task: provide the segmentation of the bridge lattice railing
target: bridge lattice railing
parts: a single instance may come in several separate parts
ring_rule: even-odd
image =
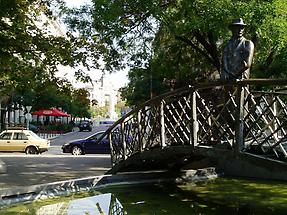
[[[287,99],[287,95],[284,91],[284,86],[287,85],[287,80],[237,80],[229,83],[217,82],[201,84],[180,89],[164,94],[153,99],[136,108],[125,116],[120,119],[105,133],[109,135],[111,148],[112,163],[115,164],[128,158],[135,154],[155,148],[159,148],[170,147],[178,145],[191,145],[195,147],[202,145],[213,147],[223,147],[234,151],[235,153],[246,152],[267,156],[277,159],[285,158],[287,155],[285,148],[287,137],[286,131],[287,113],[286,103]]]

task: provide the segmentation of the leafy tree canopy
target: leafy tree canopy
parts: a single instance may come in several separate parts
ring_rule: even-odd
[[[85,89],[82,88],[74,90],[74,91],[72,95],[73,97],[72,101],[73,103],[71,112],[75,115],[79,117],[85,117],[89,118],[91,117],[91,113],[89,108],[90,106],[90,100],[88,99],[89,95],[89,92]]]
[[[230,37],[230,33],[227,27],[234,18],[242,17],[248,25],[246,36],[253,39],[257,46],[257,57],[256,63],[260,64],[265,63],[267,59],[272,51],[279,53],[286,45],[286,13],[287,3],[283,0],[274,0],[270,1],[262,0],[253,0],[247,1],[235,0],[197,0],[191,1],[185,0],[181,1],[171,0],[146,1],[130,0],[120,1],[98,0],[93,0],[93,9],[87,10],[87,8],[78,11],[77,15],[81,14],[80,18],[83,19],[83,15],[88,11],[92,14],[92,23],[88,28],[93,36],[98,37],[98,41],[103,43],[106,48],[104,50],[110,65],[119,65],[127,54],[130,61],[135,66],[142,63],[146,63],[146,58],[150,53],[154,54],[155,43],[152,47],[150,42],[154,42],[162,44],[162,40],[172,37],[181,42],[181,46],[189,46],[198,53],[197,57],[205,58],[215,69],[219,70],[220,66],[220,54],[223,46]],[[69,20],[74,28],[75,26],[86,29],[88,24],[86,19],[84,23],[79,19],[72,19],[71,16]]]
[[[231,34],[227,27],[233,19],[241,17],[248,24],[245,35],[255,43],[256,51],[252,73],[252,77],[286,77],[287,14],[287,0],[251,0],[247,1],[237,0],[196,0],[192,1],[184,0],[157,0],[153,1],[141,0],[119,0],[115,1],[107,0],[92,0],[93,4],[91,8],[83,7],[67,19],[73,27],[87,35],[101,45],[101,54],[103,54],[107,70],[113,71],[128,65],[132,68],[130,76],[133,80],[125,91],[126,95],[131,94],[137,95],[134,80],[137,76],[136,82],[146,79],[152,74],[156,74],[162,83],[166,80],[175,82],[177,86],[211,78],[219,72],[221,65],[221,53]],[[138,74],[139,68],[143,68],[146,72],[144,76]],[[88,21],[84,17],[87,11],[91,14]]]
[[[57,23],[56,12],[64,8],[64,2],[61,0],[13,0],[5,1],[0,0],[0,63],[1,97],[2,105],[20,104],[23,105],[33,105],[33,108],[49,108],[54,106],[63,107],[66,111],[73,110],[69,105],[72,105],[72,94],[74,90],[71,85],[67,81],[56,78],[56,73],[59,69],[59,65],[68,66],[75,68],[80,65],[85,66],[88,70],[92,67],[93,62],[90,63],[91,56],[95,62],[97,58],[97,52],[93,52],[93,44],[89,43],[84,37],[76,37],[67,31],[66,35],[64,32],[56,34],[49,30],[53,23]],[[89,81],[89,77],[85,76],[84,71],[80,70],[76,74],[77,78],[83,81]]]
[[[37,85],[33,88],[19,89],[14,89],[10,98],[9,99],[8,104],[14,104],[14,106],[21,105],[23,106],[32,105],[32,111],[43,109],[49,109],[53,107],[60,108],[67,112],[73,116],[82,117],[89,117],[90,113],[89,109],[90,107],[89,93],[84,89],[74,89],[70,82],[64,79],[58,78],[53,78]]]
[[[0,52],[1,78],[5,78],[14,83],[18,83],[22,76],[27,76],[33,81],[32,77],[36,80],[41,80],[53,77],[58,70],[58,65],[75,67],[79,65],[83,65],[89,68],[88,60],[87,47],[91,48],[84,38],[75,38],[71,33],[55,35],[47,30],[49,25],[53,25],[52,21],[57,22],[56,17],[52,14],[50,7],[57,5],[58,7],[64,5],[61,0],[44,1],[44,0],[12,0],[8,1],[0,1]],[[28,75],[25,73],[32,73]]]

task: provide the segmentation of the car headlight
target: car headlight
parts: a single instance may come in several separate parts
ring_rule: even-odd
[[[61,147],[66,147],[70,145],[70,143],[66,143]]]

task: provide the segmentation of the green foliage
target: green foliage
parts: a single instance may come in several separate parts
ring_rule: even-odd
[[[12,96],[7,100],[7,104],[11,104],[12,102],[16,105],[21,105],[23,106],[32,105],[32,111],[43,109],[49,109],[53,107],[60,108],[67,112],[73,116],[82,117],[90,117],[89,107],[90,105],[89,97],[89,93],[84,89],[74,89],[71,84],[71,83],[64,79],[54,78],[55,79],[48,80],[35,86],[35,88],[17,89],[12,90]]]
[[[166,76],[161,74],[154,71],[150,68],[146,69],[140,68],[133,68],[135,69],[131,69],[128,75],[130,81],[129,85],[120,89],[120,90],[122,97],[126,99],[126,103],[130,106],[140,104],[146,101],[155,96],[167,91],[168,87],[162,84]]]
[[[106,105],[101,107],[97,106],[93,106],[91,109],[91,112],[93,117],[101,117],[106,118],[107,116],[108,109],[108,105]]]
[[[131,68],[129,74],[130,84],[121,91],[130,106],[145,101],[151,97],[171,89],[194,83],[216,78],[221,66],[221,56],[222,50],[231,35],[227,27],[234,18],[242,17],[248,25],[246,29],[246,37],[252,39],[256,46],[256,52],[251,77],[286,78],[287,10],[287,4],[285,0],[252,0],[248,1],[234,0],[196,0],[192,1],[184,0],[149,1],[127,0],[112,1],[108,0],[93,0],[92,7],[84,6],[79,9],[67,9],[62,0],[45,1],[33,0],[15,1],[0,1],[0,64],[1,68],[0,79],[5,81],[1,90],[2,98],[8,104],[12,99],[27,104],[37,101],[36,104],[62,106],[74,113],[87,116],[91,113],[75,106],[89,103],[83,99],[79,102],[73,98],[73,89],[65,88],[61,83],[57,86],[50,85],[49,80],[60,81],[54,77],[59,64],[75,67],[80,64],[89,69],[101,67],[98,62],[100,58],[105,64],[105,70],[112,71],[119,70],[126,66]],[[41,18],[41,13],[52,19],[56,19],[50,8],[61,14],[77,34],[70,33],[60,36],[54,36],[44,31],[36,24]],[[82,82],[91,80],[79,69],[75,74]],[[58,91],[59,86],[63,87]],[[56,94],[60,96],[54,98]]]
[[[127,104],[123,101],[120,101],[116,104],[115,109],[115,110],[119,117],[120,115],[121,117],[121,110],[125,108],[127,108],[126,105]]]
[[[95,61],[98,57],[91,44],[83,37],[76,37],[70,33],[53,35],[49,30],[49,26],[51,26],[53,21],[57,21],[56,12],[65,8],[62,0],[10,0],[8,1],[0,1],[0,73],[1,87],[0,94],[2,102],[2,106],[8,106],[8,109],[13,103],[16,105],[32,105],[34,110],[44,108],[61,107],[68,112],[77,115],[87,115],[89,105],[87,101],[82,98],[78,101],[74,100],[74,96],[78,99],[78,91],[74,89],[68,81],[57,78],[55,74],[60,69],[59,65],[68,66],[74,68],[80,65],[85,66],[88,70],[92,67],[89,63],[91,55]],[[91,79],[81,70],[76,71],[76,77],[82,81],[88,81]]]
[[[73,115],[83,118],[90,118],[91,116],[91,114],[89,108],[90,106],[89,93],[86,89],[81,88],[73,91],[72,98],[72,104],[71,113],[73,113]]]
[[[183,43],[176,45],[182,46],[178,50],[186,49],[186,51],[175,55],[168,55],[167,57],[173,64],[179,59],[183,61],[189,57],[189,64],[186,60],[184,64],[190,67],[190,73],[194,73],[199,80],[203,78],[209,78],[213,71],[220,71],[220,65],[221,53],[227,41],[230,37],[230,33],[227,28],[231,21],[235,18],[242,17],[248,25],[246,29],[246,37],[252,39],[256,46],[256,54],[254,62],[254,69],[253,76],[270,77],[269,75],[262,75],[262,70],[267,70],[274,66],[274,62],[278,59],[283,47],[286,47],[286,11],[281,9],[287,6],[286,1],[279,0],[273,1],[256,0],[246,1],[216,0],[197,0],[193,1],[180,1],[175,8],[173,5],[171,12],[164,15],[162,25],[163,30],[163,35],[168,38],[175,38]],[[155,53],[161,53],[161,48],[165,48],[165,44],[160,41],[157,49],[156,47]],[[286,73],[286,71],[281,70],[280,73]],[[182,72],[186,71],[178,67]],[[280,61],[285,60],[280,57]],[[162,34],[159,30],[158,33]]]
[[[71,132],[74,126],[70,124],[56,123],[51,123],[47,125],[41,125],[40,128],[40,132],[47,131],[54,131],[66,133],[67,132]]]
[[[129,103],[134,103],[139,98],[144,100],[149,97],[147,88],[151,74],[158,80],[163,87],[178,87],[196,82],[215,78],[221,68],[221,53],[231,34],[227,28],[233,19],[242,17],[248,25],[246,29],[246,37],[253,40],[256,46],[256,53],[253,66],[252,77],[266,77],[271,78],[285,77],[286,72],[287,16],[287,2],[283,0],[251,0],[247,1],[237,0],[196,0],[192,1],[184,0],[149,1],[127,0],[123,1],[93,0],[93,8],[89,10],[93,14],[88,18],[92,19],[91,25],[85,20],[81,22],[87,9],[79,12],[72,18],[74,26],[87,35],[87,27],[91,30],[89,36],[95,38],[97,43],[101,45],[100,51],[106,63],[106,70],[117,70],[126,65],[130,66],[130,85],[123,90],[123,94]],[[145,86],[145,90],[141,90],[140,82]],[[80,20],[76,17],[81,13]]]

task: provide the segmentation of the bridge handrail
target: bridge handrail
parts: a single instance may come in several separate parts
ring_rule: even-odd
[[[152,107],[150,106],[160,105],[163,100],[169,98],[167,97],[177,96],[181,94],[187,93],[210,88],[223,88],[228,86],[241,87],[252,85],[287,85],[287,79],[250,79],[242,80],[236,79],[238,80],[228,81],[221,81],[221,80],[209,82],[195,84],[195,85],[183,87],[166,93],[160,95],[153,98],[134,108],[134,109],[118,120],[108,129],[106,131],[102,137],[109,134],[120,125],[125,122],[125,120],[142,110],[146,107]],[[286,95],[286,94],[278,92],[271,92],[274,94],[282,94]],[[112,149],[112,143],[110,140],[111,147]],[[98,142],[100,141],[99,139]]]
[[[176,95],[179,93],[182,93],[192,89],[195,90],[201,89],[210,88],[218,86],[222,86],[243,85],[249,85],[256,84],[260,85],[271,84],[276,84],[280,85],[285,84],[287,85],[287,79],[235,79],[237,80],[227,81],[223,81],[219,80],[210,82],[203,83],[199,83],[192,85],[187,86],[170,91],[157,96],[145,102],[134,108],[129,112],[119,119],[111,126],[106,131],[103,136],[107,134],[112,130],[120,123],[124,121],[124,120],[144,107],[154,102],[154,101],[158,101],[162,99],[163,98],[171,96]]]

